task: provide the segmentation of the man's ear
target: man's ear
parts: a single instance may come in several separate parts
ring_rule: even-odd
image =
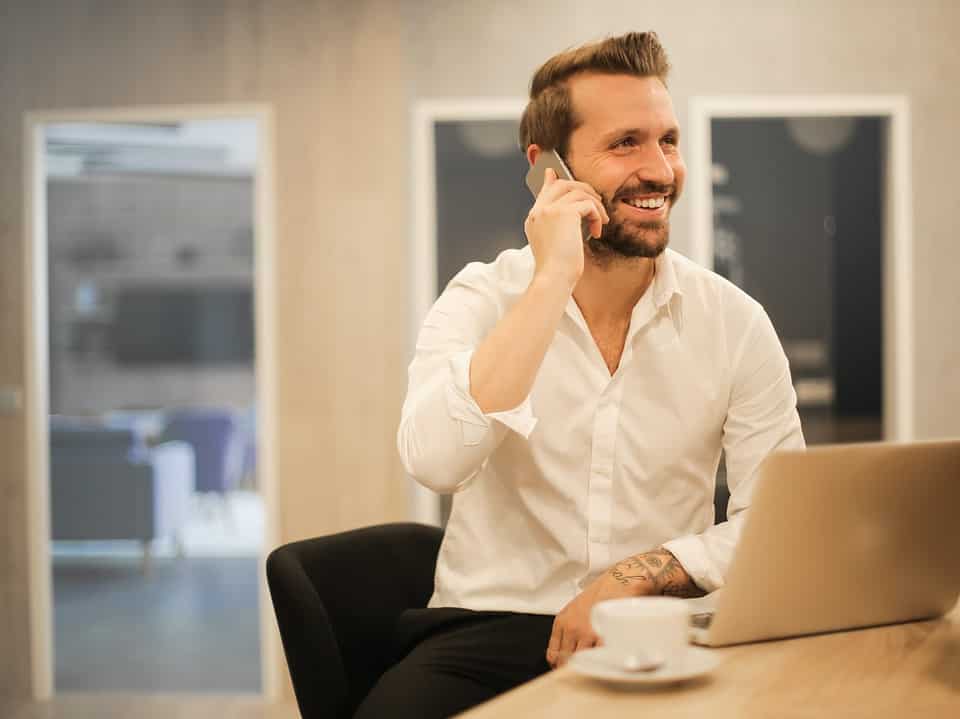
[[[532,144],[527,147],[526,152],[526,156],[529,163],[531,167],[535,164],[538,157],[542,150],[537,144]]]

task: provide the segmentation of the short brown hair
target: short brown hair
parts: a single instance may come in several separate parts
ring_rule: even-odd
[[[609,74],[626,74],[641,77],[657,77],[665,84],[670,67],[666,53],[654,31],[640,33],[634,32],[573,48],[550,58],[536,72],[531,80],[530,99],[521,119],[519,137],[523,152],[533,143],[545,150],[555,149],[565,157],[570,134],[581,124],[573,110],[567,80],[575,74],[588,71]]]

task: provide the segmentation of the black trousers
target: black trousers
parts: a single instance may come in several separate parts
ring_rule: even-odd
[[[398,619],[392,639],[392,650],[395,662],[380,678],[358,708],[354,719],[379,719],[386,717],[401,719],[446,719],[549,671],[545,655],[554,619],[553,615],[540,615],[503,612],[480,612],[454,608],[408,609]]]

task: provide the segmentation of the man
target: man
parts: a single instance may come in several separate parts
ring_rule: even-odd
[[[728,282],[668,249],[670,214],[682,191],[686,172],[679,148],[679,130],[666,83],[669,62],[654,33],[632,33],[559,54],[536,71],[521,126],[521,141],[531,165],[542,152],[557,150],[577,180],[558,179],[550,169],[525,223],[528,248],[503,252],[492,264],[471,263],[452,280],[430,312],[419,336],[397,440],[407,472],[427,487],[456,495],[437,563],[435,591],[427,609],[407,613],[398,626],[397,663],[371,692],[357,715],[448,716],[564,663],[572,653],[598,644],[588,618],[593,604],[605,599],[654,594],[694,597],[722,586],[760,464],[771,450],[804,446],[787,361],[769,319],[758,304]],[[725,452],[730,497],[729,521],[714,526],[713,495],[721,449]]]

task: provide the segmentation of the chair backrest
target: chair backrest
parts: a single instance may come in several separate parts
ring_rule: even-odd
[[[433,590],[436,561],[442,537],[440,528],[410,523],[396,523],[362,528],[287,544],[272,551],[266,563],[267,578],[294,690],[303,719],[348,719],[390,663],[389,639],[403,610],[425,607]]]

